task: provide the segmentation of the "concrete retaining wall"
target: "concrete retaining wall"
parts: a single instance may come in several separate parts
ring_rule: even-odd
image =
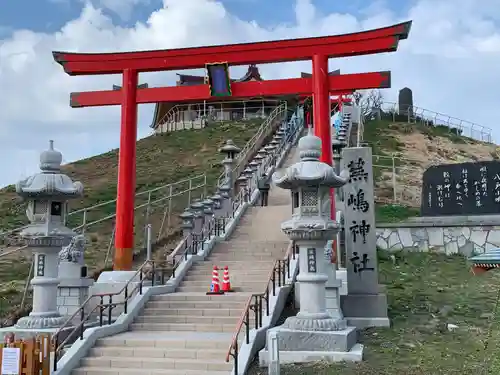
[[[448,254],[461,254],[468,256],[500,247],[500,215],[487,215],[483,216],[456,216],[429,218],[431,217],[416,218],[400,223],[385,223],[377,224],[377,247],[384,250],[395,251],[399,250],[440,252]]]

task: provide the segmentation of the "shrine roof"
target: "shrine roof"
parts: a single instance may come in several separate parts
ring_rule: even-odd
[[[312,73],[301,72],[301,78],[310,78],[312,77]],[[336,70],[332,71],[327,75],[331,76],[340,75],[340,69],[338,69]]]
[[[231,82],[245,82],[254,79],[258,81],[262,81],[263,79],[261,76],[257,66],[252,64],[248,68],[248,69],[244,76],[238,79],[231,79]],[[182,74],[176,74],[179,76],[178,85],[189,84],[189,83],[194,84],[205,84],[205,76],[188,75]]]

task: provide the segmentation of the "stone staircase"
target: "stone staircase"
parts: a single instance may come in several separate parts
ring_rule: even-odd
[[[269,197],[269,207],[256,206],[248,209],[229,241],[219,242],[206,260],[193,265],[179,286],[175,293],[155,296],[150,299],[143,310],[130,327],[130,331],[99,340],[80,364],[79,368],[73,370],[72,375],[157,375],[227,375],[233,370],[233,362],[225,362],[231,340],[241,316],[252,293],[261,293],[265,291],[276,259],[283,259],[289,240],[280,230],[280,223],[291,216],[290,192],[272,187]],[[206,296],[210,284],[213,265],[223,268],[226,264],[229,268],[234,293],[212,296]],[[292,149],[288,159],[289,163],[295,159],[295,149]],[[222,280],[222,269],[218,275]]]

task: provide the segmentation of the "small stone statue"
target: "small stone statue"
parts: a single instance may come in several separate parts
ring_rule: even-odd
[[[82,263],[84,258],[84,254],[86,242],[85,235],[79,234],[71,238],[70,243],[66,246],[62,248],[58,255],[60,261],[63,261],[75,263]]]

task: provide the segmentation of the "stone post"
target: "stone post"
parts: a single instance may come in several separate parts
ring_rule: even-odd
[[[67,320],[59,314],[57,298],[60,280],[58,276],[58,254],[63,246],[67,246],[75,233],[70,229],[64,226],[68,200],[80,197],[84,191],[81,182],[74,182],[66,175],[61,173],[62,154],[53,148],[53,141],[50,141],[50,147],[40,155],[40,173],[18,182],[16,186],[16,192],[24,199],[28,201],[26,213],[31,223],[19,233],[26,240],[27,249],[33,252],[35,264],[34,269],[34,276],[31,282],[33,289],[33,308],[31,313],[17,322],[16,328],[27,329],[47,329],[60,327]]]
[[[321,150],[321,139],[313,134],[310,128],[309,134],[299,140],[299,148],[300,161],[284,170],[277,171],[272,175],[275,186],[292,191],[292,218],[281,225],[282,230],[299,246],[299,274],[296,279],[300,284],[300,310],[296,316],[287,318],[282,326],[268,330],[278,332],[278,345],[280,353],[285,352],[282,363],[315,361],[320,360],[334,361],[351,360],[362,360],[362,346],[356,344],[357,335],[355,327],[349,327],[339,307],[340,303],[337,298],[337,306],[332,315],[326,309],[326,284],[328,277],[325,270],[331,265],[325,258],[324,248],[327,240],[335,236],[339,229],[338,224],[331,219],[330,189],[342,187],[347,181],[347,173],[343,172],[339,177],[333,168],[327,164],[319,161]]]

